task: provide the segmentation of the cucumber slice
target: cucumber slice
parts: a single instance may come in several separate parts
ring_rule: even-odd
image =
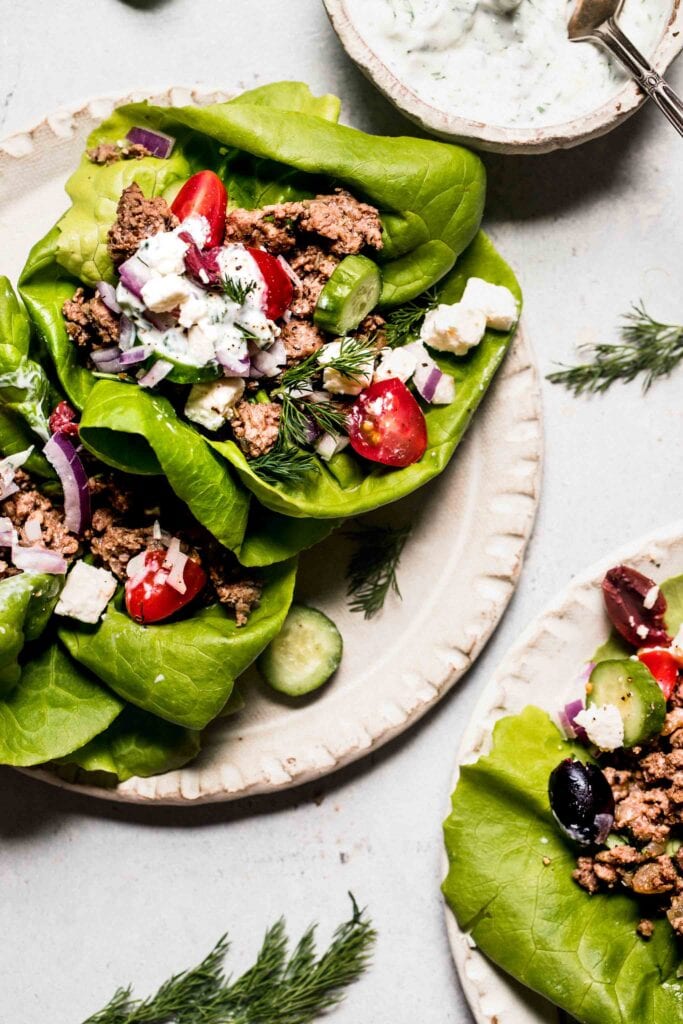
[[[660,687],[646,666],[639,661],[625,659],[602,661],[594,668],[587,685],[587,705],[613,704],[618,708],[624,725],[624,746],[628,748],[641,744],[661,732],[666,714],[666,701]]]
[[[291,608],[286,618],[282,629],[258,659],[257,665],[264,678],[273,689],[292,697],[302,696],[315,690],[327,682],[340,664],[343,646],[342,638],[335,624],[323,613],[307,606],[294,604]]]
[[[222,367],[218,364],[195,365],[185,363],[164,352],[152,352],[153,361],[162,360],[172,364],[173,368],[164,379],[170,382],[180,384],[189,384],[209,382],[218,379],[222,373]]]
[[[317,326],[330,333],[344,335],[357,327],[365,317],[378,303],[382,287],[382,278],[379,268],[372,260],[360,255],[351,255],[344,258],[338,265],[325,285],[318,299],[314,314],[314,320]]]

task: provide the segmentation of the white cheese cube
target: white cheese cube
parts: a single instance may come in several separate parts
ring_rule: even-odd
[[[373,378],[375,382],[391,379],[398,379],[405,383],[414,373],[417,365],[417,355],[413,348],[400,348],[396,349],[384,348],[379,355],[379,361],[376,367]]]
[[[420,333],[420,340],[436,350],[450,352],[456,355],[464,355],[472,348],[479,344],[486,330],[486,316],[480,311],[470,307],[461,302],[449,305],[441,304],[426,314]]]
[[[588,739],[601,750],[610,751],[622,747],[624,740],[624,727],[622,718],[618,708],[612,704],[607,704],[600,706],[589,706],[578,713],[575,717],[574,722],[585,729]]]
[[[175,274],[171,274],[163,277],[154,277],[145,284],[142,289],[142,298],[146,308],[154,312],[169,312],[182,305],[192,294],[192,289],[188,280]]]
[[[77,619],[85,623],[96,624],[116,591],[117,581],[113,574],[107,570],[90,565],[83,561],[77,561],[70,572],[55,609],[56,614]]]
[[[185,269],[184,257],[189,246],[174,232],[160,232],[147,239],[139,246],[137,254],[148,267],[160,275],[179,275],[184,273]]]
[[[323,372],[323,388],[331,393],[340,394],[357,395],[371,384],[373,375],[375,361],[374,356],[370,356],[367,360],[363,361],[354,377],[347,377],[334,367],[325,368]],[[340,356],[342,349],[342,340],[325,344],[318,354],[318,363],[323,365]]]
[[[231,416],[236,404],[241,398],[244,392],[245,384],[243,378],[227,378],[211,382],[193,385],[184,410],[187,418],[211,431],[218,431]]]
[[[477,310],[484,314],[487,326],[496,330],[509,331],[518,320],[518,306],[516,298],[507,287],[496,285],[479,278],[473,277],[468,280],[461,300],[461,304]]]

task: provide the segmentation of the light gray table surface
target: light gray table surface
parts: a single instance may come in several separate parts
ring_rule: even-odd
[[[132,981],[140,994],[203,955],[226,928],[233,934],[235,966],[247,965],[266,925],[285,912],[293,932],[318,919],[323,937],[347,912],[347,889],[369,906],[380,935],[374,966],[332,1019],[342,1024],[364,1020],[379,1024],[462,1024],[471,1020],[450,959],[439,891],[441,835],[456,747],[471,708],[498,661],[526,624],[575,573],[629,539],[681,516],[682,371],[643,397],[638,384],[616,388],[604,397],[582,401],[544,383],[546,465],[540,512],[518,592],[496,634],[465,681],[423,722],[376,755],[324,781],[283,796],[194,810],[132,809],[65,794],[6,769],[0,770],[0,1024],[75,1024],[102,1005],[118,983]],[[486,224],[520,277],[526,294],[526,321],[543,375],[558,361],[572,360],[577,343],[615,339],[619,316],[641,297],[655,316],[681,321],[682,142],[654,109],[646,109],[607,138],[570,152],[535,158],[485,157],[490,179]],[[0,135],[23,129],[63,104],[138,87],[199,83],[230,88],[293,77],[344,97],[344,120],[371,131],[398,134],[413,130],[365,81],[340,48],[318,0],[66,0],[4,2],[0,6]],[[683,89],[682,63],[670,76]]]

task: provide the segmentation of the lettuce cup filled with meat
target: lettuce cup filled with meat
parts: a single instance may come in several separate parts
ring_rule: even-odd
[[[553,717],[533,706],[495,724],[491,752],[462,768],[444,830],[450,870],[442,888],[460,926],[486,955],[520,982],[551,1000],[582,1024],[657,1024],[681,1019],[683,1012],[682,952],[683,920],[683,576],[658,584],[626,565],[609,570],[602,583],[605,608],[615,630],[584,668],[574,698]]]
[[[339,104],[333,97],[314,98],[303,84],[277,83],[210,107],[161,108],[139,103],[120,108],[92,134],[80,166],[66,185],[72,207],[31,253],[21,279],[21,291],[67,399],[83,416],[83,442],[104,460],[141,473],[147,449],[122,443],[113,455],[110,431],[136,433],[128,428],[152,402],[193,433],[226,464],[232,484],[221,478],[221,489],[244,487],[265,507],[283,516],[322,520],[358,514],[401,498],[444,470],[513,338],[522,302],[515,276],[479,229],[486,191],[481,160],[462,148],[424,140],[374,137],[338,124]]]
[[[101,463],[82,445],[75,411],[56,396],[40,366],[29,358],[30,334],[27,317],[5,279],[0,279],[0,708],[0,763],[25,766],[61,760],[122,778],[152,774],[183,764],[199,751],[200,731],[228,707],[236,679],[261,653],[282,628],[292,598],[296,566],[292,559],[267,567],[247,570],[193,512],[211,521],[210,503],[200,500],[194,509],[179,498],[165,479],[124,473]]]

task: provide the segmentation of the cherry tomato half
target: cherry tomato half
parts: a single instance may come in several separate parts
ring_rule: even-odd
[[[293,296],[293,283],[279,261],[267,251],[247,246],[248,251],[257,264],[264,280],[266,288],[266,305],[264,311],[269,320],[276,320],[282,317],[291,304]]]
[[[359,395],[351,408],[347,425],[351,445],[358,454],[371,461],[394,467],[405,467],[419,460],[425,452],[427,444],[427,428],[424,416],[416,400],[403,382],[395,377],[371,385]]]
[[[143,574],[127,580],[125,586],[125,598],[128,614],[137,622],[144,624],[159,622],[169,617],[187,605],[201,592],[207,581],[206,573],[196,561],[188,558],[185,564],[183,576],[186,592],[182,594],[166,582],[170,571],[162,566],[168,552],[161,549],[146,552]]]
[[[663,648],[645,648],[638,651],[638,658],[647,667],[659,684],[666,699],[670,698],[677,684],[679,665],[671,652]]]
[[[222,245],[224,240],[227,202],[227,193],[223,182],[213,171],[205,170],[195,174],[185,182],[171,206],[172,211],[181,222],[193,214],[203,215],[208,220],[210,231],[206,244],[206,248]]]

